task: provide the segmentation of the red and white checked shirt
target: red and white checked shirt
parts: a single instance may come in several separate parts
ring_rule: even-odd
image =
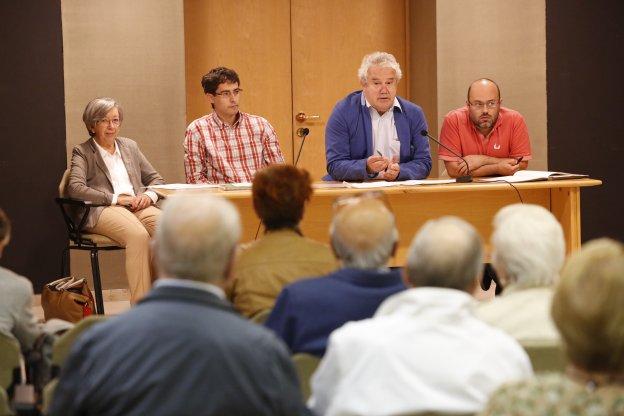
[[[239,120],[232,126],[224,124],[214,112],[193,121],[187,128],[184,142],[186,182],[191,184],[200,183],[230,183],[251,182],[256,171],[271,164],[285,163],[275,131],[265,118],[240,112]]]

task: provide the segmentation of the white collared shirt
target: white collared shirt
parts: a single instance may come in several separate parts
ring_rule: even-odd
[[[337,415],[383,415],[408,414],[431,411],[455,413],[472,413],[480,411],[484,407],[493,391],[505,383],[527,378],[533,375],[528,356],[521,346],[507,334],[480,321],[473,313],[475,301],[469,294],[457,290],[425,287],[409,289],[387,298],[380,306],[373,318],[349,323],[331,333],[327,351],[311,380],[312,396],[308,404],[315,414],[330,416]]]
[[[111,205],[116,205],[119,195],[123,194],[132,196],[136,196],[118,146],[116,141],[114,142],[115,150],[113,154],[110,153],[94,140],[97,148],[109,172],[114,192]],[[151,199],[153,203],[156,203],[158,199],[157,195],[152,191],[146,191],[145,194]]]
[[[398,107],[401,111],[402,109],[398,100],[395,96],[393,106],[387,111],[381,115],[373,108],[369,102],[365,98],[365,104],[368,108],[371,116],[372,126],[372,133],[374,154],[378,155],[377,151],[383,156],[389,158],[395,162],[399,162],[400,148],[400,143],[394,119],[394,107]]]
[[[153,287],[160,287],[164,286],[175,287],[183,287],[197,289],[201,290],[206,291],[213,294],[222,300],[226,300],[225,291],[224,293],[223,289],[213,284],[206,282],[202,282],[185,279],[163,277],[156,280]]]

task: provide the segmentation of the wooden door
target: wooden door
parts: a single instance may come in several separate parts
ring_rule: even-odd
[[[392,53],[400,63],[405,79],[399,85],[398,94],[405,97],[406,87],[405,78],[408,73],[406,43],[406,2],[402,0],[291,0],[292,55],[293,133],[293,149],[295,158],[302,140],[296,134],[297,129],[304,127],[311,129],[297,166],[305,167],[311,172],[315,180],[320,180],[326,173],[325,144],[324,140],[326,123],[335,104],[349,93],[361,89],[357,75],[357,71],[365,54],[379,50]],[[299,111],[309,115],[319,115],[319,120],[299,122],[294,118]]]

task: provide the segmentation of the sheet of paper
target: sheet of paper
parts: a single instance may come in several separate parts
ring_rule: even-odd
[[[549,176],[557,172],[541,171],[525,170],[521,170],[510,176],[504,176],[489,178],[479,178],[478,181],[481,182],[509,182],[513,183],[520,182],[526,182],[542,180],[547,180]]]
[[[220,184],[194,184],[172,183],[174,184],[152,185],[147,188],[152,189],[175,190],[198,189],[210,189],[219,188]]]
[[[392,181],[393,182],[385,181],[355,182],[343,182],[344,185],[351,188],[362,189],[371,189],[389,187],[406,186],[430,185],[456,183],[456,179],[424,179],[422,180]]]
[[[360,189],[371,189],[397,186],[396,182],[381,181],[359,182],[346,182],[342,182],[346,187]]]
[[[445,184],[456,183],[456,179],[424,179],[422,180],[411,180],[403,181],[396,184],[398,184],[406,186],[423,185],[430,185]]]

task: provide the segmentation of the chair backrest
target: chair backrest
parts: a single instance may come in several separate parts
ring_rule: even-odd
[[[538,373],[543,372],[564,372],[566,365],[566,359],[563,347],[560,343],[549,341],[545,341],[541,342],[538,341],[534,342],[525,342],[521,344],[527,353],[531,361],[534,372]]]
[[[10,407],[10,405],[8,395],[4,388],[0,387],[0,416],[13,416],[14,414]]]
[[[250,318],[251,321],[259,325],[263,325],[267,320],[272,310],[270,309],[266,309],[259,312],[258,312]]]
[[[404,416],[473,416],[476,414],[474,413],[457,413],[441,412],[431,411],[428,411],[424,412],[419,412],[411,414]]]
[[[318,366],[320,362],[320,358],[310,354],[304,353],[295,353],[292,357],[299,380],[302,394],[305,401],[307,401],[311,394],[310,379]]]
[[[13,382],[15,369],[20,368],[20,360],[21,352],[19,343],[16,339],[0,333],[0,387],[6,390]]]
[[[69,177],[70,169],[66,169],[60,181],[58,191],[59,189],[59,197],[63,198],[64,197],[66,196],[66,188],[69,181]]]
[[[69,354],[70,351],[73,344],[80,335],[95,324],[105,321],[107,317],[103,315],[91,315],[76,323],[74,327],[66,332],[54,342],[52,353],[52,364],[58,368],[62,367]]]

